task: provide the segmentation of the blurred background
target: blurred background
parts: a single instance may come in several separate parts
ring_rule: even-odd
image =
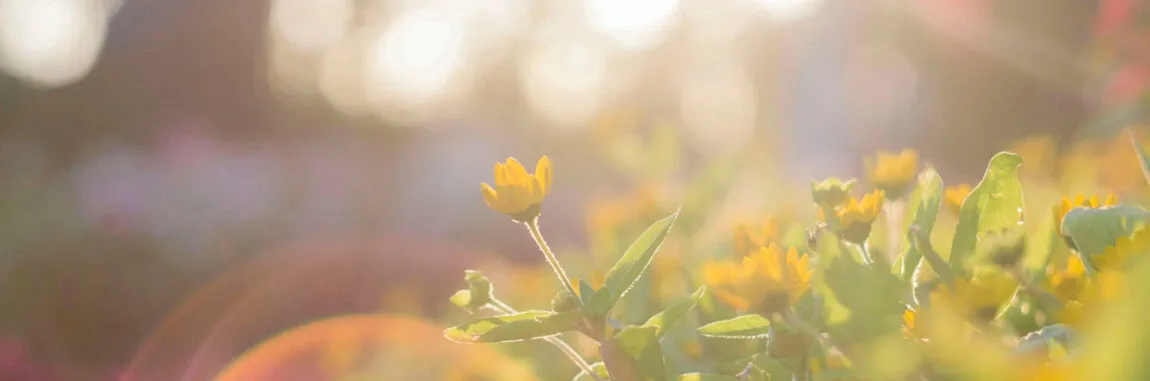
[[[781,193],[772,184],[804,184],[826,176],[861,176],[863,158],[878,149],[914,148],[947,179],[976,183],[991,154],[1035,135],[1041,148],[1062,152],[1073,140],[1110,139],[1123,127],[1148,121],[1150,106],[1150,4],[1136,0],[288,0],[0,0],[0,380],[205,380],[248,369],[271,369],[300,352],[317,356],[314,380],[345,372],[366,349],[405,348],[373,367],[425,368],[446,353],[483,364],[531,367],[502,351],[441,343],[440,328],[455,315],[444,299],[461,286],[463,268],[482,267],[497,283],[548,290],[543,297],[519,302],[541,309],[556,289],[523,228],[484,207],[478,183],[491,180],[491,164],[513,155],[530,164],[543,153],[555,161],[555,190],[544,206],[544,230],[565,256],[613,249],[588,232],[624,211],[612,199],[633,197],[675,205],[693,195],[689,181],[732,167],[731,183],[754,178],[721,198],[717,219],[754,210],[734,201]],[[1139,179],[1121,171],[1129,192],[1145,192]],[[394,379],[449,379],[438,372]]]

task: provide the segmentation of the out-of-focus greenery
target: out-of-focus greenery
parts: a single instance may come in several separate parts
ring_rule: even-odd
[[[450,340],[467,343],[496,343],[544,339],[560,350],[530,352],[542,379],[613,380],[854,380],[1125,380],[1150,378],[1150,329],[1144,321],[1150,306],[1150,273],[1150,233],[1146,233],[1146,142],[1133,130],[1106,141],[1079,142],[1059,152],[1050,138],[1038,137],[1019,142],[990,159],[982,180],[974,184],[951,184],[929,165],[930,152],[881,153],[866,161],[867,177],[859,180],[815,179],[809,186],[773,179],[774,164],[752,149],[730,154],[700,168],[675,168],[674,139],[651,139],[651,144],[604,150],[635,179],[633,192],[595,201],[586,207],[589,243],[583,248],[549,248],[543,238],[548,220],[546,201],[539,202],[539,216],[510,215],[530,228],[554,269],[540,269],[540,277],[570,284],[547,304],[516,304],[548,299],[529,284],[492,282],[474,271],[452,302],[479,316],[445,331]],[[561,188],[564,163],[554,163],[555,185]],[[497,344],[521,355],[521,344]],[[675,181],[686,172],[689,182]]]

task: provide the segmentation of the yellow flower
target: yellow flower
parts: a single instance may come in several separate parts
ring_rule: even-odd
[[[1108,195],[1102,203],[1097,195],[1092,195],[1088,198],[1083,195],[1078,195],[1073,200],[1068,197],[1063,197],[1060,204],[1056,205],[1054,209],[1055,220],[1060,228],[1065,215],[1072,209],[1076,207],[1086,207],[1095,208],[1115,205],[1118,201],[1114,195]]]
[[[812,273],[809,256],[799,253],[797,249],[792,247],[784,253],[776,244],[765,247],[760,246],[757,251],[743,258],[741,262],[709,262],[704,269],[705,282],[719,300],[731,307],[738,310],[767,315],[781,311],[797,301],[809,290]]]
[[[907,308],[904,312],[902,317],[903,319],[903,336],[911,340],[921,338],[917,325],[916,316],[917,318],[917,311]]]
[[[1102,253],[1091,256],[1091,260],[1096,268],[1100,270],[1110,270],[1119,271],[1132,257],[1143,254],[1150,250],[1150,229],[1140,229],[1131,235],[1118,238],[1113,246],[1107,247]]]
[[[944,203],[949,210],[956,215],[960,212],[962,204],[971,192],[973,188],[968,184],[961,184],[956,186],[946,188],[944,192]]]
[[[903,196],[915,179],[917,174],[919,157],[914,149],[905,149],[897,155],[887,151],[878,151],[876,159],[868,162],[867,169],[872,183],[878,188],[883,190],[892,198],[896,199]]]
[[[1012,297],[1018,285],[1014,278],[1002,271],[988,268],[977,271],[971,280],[956,278],[952,286],[942,285],[932,293],[930,299],[932,308],[940,307],[946,308],[962,317],[980,322],[987,322],[992,319],[1000,306]]]
[[[543,200],[550,190],[552,182],[552,168],[551,161],[548,156],[543,155],[536,164],[536,173],[530,174],[515,158],[508,158],[506,163],[496,163],[494,168],[495,188],[484,182],[481,187],[483,196],[488,206],[495,211],[505,214],[519,222],[527,222],[537,217],[540,213],[540,206]]]
[[[1041,363],[1035,364],[1025,364],[1019,368],[1013,380],[1024,381],[1056,381],[1069,380],[1073,379],[1073,370],[1069,364],[1047,361],[1042,361]]]
[[[845,182],[837,178],[832,177],[819,182],[812,182],[811,187],[812,197],[817,205],[827,208],[832,208],[844,202],[847,198],[856,182],[853,178]]]
[[[605,282],[605,275],[601,270],[597,269],[593,271],[592,276],[588,285],[592,287],[590,288],[597,291]],[[581,292],[579,284],[580,279],[576,277],[571,279],[572,286],[575,291],[577,295],[575,296],[580,296]]]
[[[871,231],[871,226],[881,211],[885,198],[885,192],[881,190],[875,190],[872,194],[866,195],[861,201],[853,197],[849,198],[836,212],[838,232],[843,239],[850,242],[861,243],[865,242]]]
[[[740,224],[736,226],[734,233],[734,242],[735,252],[740,256],[746,256],[752,253],[756,248],[777,242],[780,235],[780,224],[776,218],[770,217],[764,223],[761,228],[757,232],[746,224]]]
[[[1047,268],[1047,273],[1046,288],[1060,298],[1063,302],[1076,301],[1085,285],[1085,267],[1080,258],[1076,255],[1070,255],[1067,259],[1066,265],[1062,269],[1057,269],[1053,267]]]

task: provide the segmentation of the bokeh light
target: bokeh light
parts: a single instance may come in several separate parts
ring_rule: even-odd
[[[589,0],[585,2],[587,9],[587,15],[593,27],[607,35],[622,46],[629,48],[647,48],[659,42],[664,36],[677,15],[680,0],[636,0],[626,1],[604,0]]]
[[[570,126],[582,123],[590,119],[602,107],[607,87],[607,68],[608,58],[605,52],[586,37],[573,33],[566,33],[555,36],[529,51],[519,62],[519,73],[523,91],[528,102],[540,115],[559,126]]]
[[[685,126],[686,140],[694,144],[697,149],[706,152],[714,152],[736,148],[747,141],[752,135],[756,121],[758,102],[754,84],[749,74],[733,58],[717,55],[688,63],[679,77],[679,112]]]
[[[812,14],[822,5],[822,0],[756,0],[768,13],[771,18],[777,21],[790,21],[800,19]]]
[[[269,25],[272,31],[279,40],[296,50],[310,52],[325,48],[339,41],[347,33],[354,14],[354,8],[351,0],[274,0],[271,5]]]
[[[391,23],[372,46],[370,53],[371,65],[369,69],[371,85],[368,95],[383,108],[416,108],[427,105],[445,95],[451,85],[461,85],[457,82],[460,69],[466,62],[468,48],[466,34],[458,14],[449,12],[451,8],[426,8],[413,10],[400,16]]]
[[[47,87],[59,87],[79,80],[92,69],[104,44],[107,18],[114,9],[109,3],[83,0],[2,0],[0,4],[0,69],[33,85]]]

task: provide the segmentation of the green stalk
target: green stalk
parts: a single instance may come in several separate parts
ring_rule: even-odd
[[[543,340],[555,346],[565,355],[581,370],[597,381],[603,381],[594,370],[589,363],[586,362],[576,350],[567,343],[557,336],[543,337]],[[513,314],[518,312],[516,310],[505,303],[497,299],[492,299],[489,305],[491,308],[502,314]]]
[[[547,244],[538,226],[538,217],[525,223],[530,233],[545,257],[558,279],[565,289],[570,295],[578,300],[582,307],[582,302],[578,294],[574,288],[570,279]]]

